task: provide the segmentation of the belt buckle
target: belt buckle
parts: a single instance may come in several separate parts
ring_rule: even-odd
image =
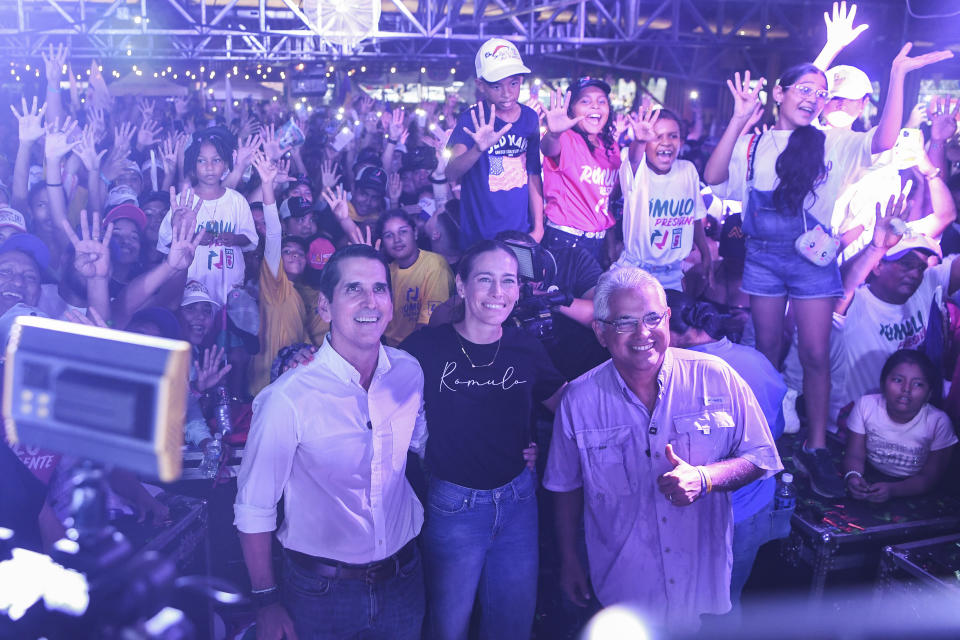
[[[398,558],[394,557],[389,558],[389,562],[386,560],[368,568],[365,573],[365,582],[368,584],[373,584],[383,579],[391,577],[397,573]]]

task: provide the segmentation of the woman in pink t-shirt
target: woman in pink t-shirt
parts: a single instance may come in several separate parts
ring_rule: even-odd
[[[584,248],[602,263],[605,232],[615,222],[609,211],[609,199],[617,181],[618,170],[621,163],[619,146],[615,140],[610,119],[609,85],[599,79],[584,77],[573,83],[565,96],[559,89],[551,98],[551,108],[546,112],[547,132],[541,140],[541,150],[544,156],[543,173],[545,228],[542,244],[549,249],[574,246]]]

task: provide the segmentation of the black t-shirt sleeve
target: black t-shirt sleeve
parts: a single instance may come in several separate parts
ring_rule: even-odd
[[[542,343],[531,336],[524,335],[524,339],[530,340],[530,351],[532,355],[532,360],[536,373],[535,383],[533,389],[533,399],[539,403],[546,401],[566,382],[562,374],[558,371]]]
[[[557,285],[562,291],[571,293],[574,297],[581,298],[587,291],[596,286],[598,280],[603,271],[596,259],[586,251],[578,247],[560,248],[553,252],[558,265]]]

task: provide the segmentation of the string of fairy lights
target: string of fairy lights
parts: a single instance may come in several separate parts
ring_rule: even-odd
[[[206,82],[224,78],[238,80],[264,82],[281,82],[298,74],[307,74],[311,77],[331,78],[340,73],[352,78],[368,76],[370,80],[384,79],[390,81],[389,75],[401,73],[406,76],[418,74],[426,79],[437,81],[456,79],[460,71],[459,62],[428,66],[420,64],[343,62],[333,63],[318,61],[292,63],[242,62],[219,61],[196,64],[163,64],[146,62],[130,63],[115,61],[105,61],[97,66],[108,83],[129,74],[177,81]],[[25,61],[9,61],[9,74],[16,83],[43,78],[44,74],[43,60],[33,62]],[[79,60],[72,64],[75,81],[86,82],[92,73],[89,60],[84,63]],[[64,80],[68,80],[68,65],[63,65]]]

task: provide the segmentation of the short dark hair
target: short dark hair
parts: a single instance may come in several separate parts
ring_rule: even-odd
[[[667,303],[671,310],[669,325],[672,332],[682,335],[692,328],[703,331],[715,340],[724,336],[721,327],[723,318],[720,312],[714,304],[708,301],[698,300],[689,294],[672,290],[666,290]]]
[[[900,349],[889,356],[882,368],[880,378],[881,389],[885,385],[885,381],[895,367],[905,363],[914,364],[920,368],[931,390],[930,403],[936,406],[941,402],[943,388],[942,377],[937,366],[924,352],[910,349]]]
[[[480,255],[490,252],[500,250],[510,256],[519,267],[516,255],[510,247],[502,241],[486,239],[478,242],[473,245],[464,252],[457,266],[457,275],[465,282],[470,276],[472,272],[476,261]]]
[[[321,271],[317,285],[317,289],[328,301],[332,303],[334,292],[341,278],[340,263],[346,259],[355,258],[364,258],[378,261],[383,265],[386,276],[387,285],[392,295],[392,288],[389,265],[381,253],[366,244],[353,244],[341,248],[335,251]]]
[[[305,255],[309,255],[309,242],[304,238],[296,236],[286,235],[281,239],[281,250],[284,245],[291,244],[295,244],[302,249]]]

